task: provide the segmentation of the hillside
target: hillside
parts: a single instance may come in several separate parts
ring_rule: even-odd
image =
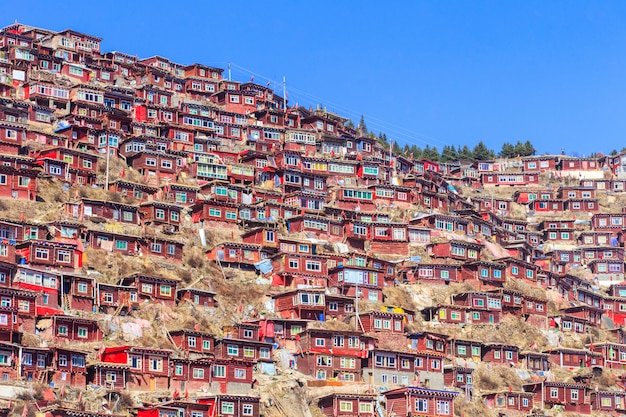
[[[99,38],[69,30],[58,32],[17,23],[0,30],[0,235],[0,371],[2,375],[0,412],[10,415],[58,417],[115,415],[217,417],[472,415],[625,415],[624,368],[626,364],[624,254],[626,155],[575,158],[564,155],[535,155],[531,143],[506,146],[508,158],[462,159],[454,161],[455,149],[446,147],[446,163],[414,152],[402,152],[354,125],[348,118],[325,110],[294,106],[267,86],[224,78],[223,69],[199,64],[182,65],[159,56],[143,59],[120,52],[101,52]]]

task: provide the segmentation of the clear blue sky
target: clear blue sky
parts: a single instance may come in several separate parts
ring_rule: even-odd
[[[540,152],[558,153],[564,146],[567,153],[609,152],[626,146],[626,2],[622,1],[337,1],[133,1],[36,1],[0,2],[1,26],[17,21],[54,30],[73,29],[104,38],[103,50],[117,50],[144,57],[157,54],[183,64],[198,62],[224,68],[232,62],[232,79],[248,81],[253,71],[256,82],[264,84],[270,78],[275,89],[282,89],[281,78],[286,77],[289,103],[313,107],[319,103],[357,122],[363,113],[369,129],[384,132],[398,143],[435,146],[467,144],[472,148],[480,139],[497,152],[504,141],[530,140]]]

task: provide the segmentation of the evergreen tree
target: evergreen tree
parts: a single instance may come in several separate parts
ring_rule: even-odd
[[[613,149],[610,154],[612,156],[613,156],[617,155],[618,151],[615,149]]]
[[[410,148],[409,154],[413,156],[414,159],[419,159],[423,157],[423,153],[422,149],[421,149],[414,144],[413,143]]]
[[[444,146],[441,153],[441,160],[445,162],[448,162],[457,161],[459,158],[457,150],[451,145],[444,145]]]
[[[487,147],[483,142],[484,141],[481,141],[473,148],[472,153],[473,159],[481,161],[492,159],[496,156],[495,155],[493,151],[488,148]]]
[[[517,156],[517,154],[515,148],[511,143],[507,142],[505,142],[502,146],[502,148],[498,156],[501,158],[512,158],[516,156]]]
[[[461,150],[460,144],[457,152],[459,156],[460,161],[461,160],[468,161],[474,160],[474,157],[470,149],[469,149],[468,145],[464,145],[462,149]]]
[[[519,155],[525,156],[529,156],[532,155],[537,151],[528,139],[524,144],[523,146],[524,152]]]
[[[360,129],[361,130],[363,135],[367,135],[368,133],[367,127],[365,123],[364,116],[362,115],[359,122],[358,129]]]
[[[355,127],[353,122],[351,119],[346,122],[346,127],[352,129],[356,128]]]

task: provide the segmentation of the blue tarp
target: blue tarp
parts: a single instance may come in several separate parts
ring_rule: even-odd
[[[255,263],[254,264],[255,268],[261,272],[263,274],[267,274],[273,271],[273,267],[271,262],[269,259],[265,259],[259,262]]]

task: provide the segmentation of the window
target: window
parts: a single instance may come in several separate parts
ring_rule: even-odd
[[[427,412],[429,411],[428,406],[428,399],[424,399],[418,398],[419,399],[415,399],[415,411],[420,412]]]
[[[226,369],[225,366],[221,365],[217,365],[213,367],[213,376],[217,378],[225,378],[226,373]]]
[[[253,414],[253,405],[251,404],[243,404],[242,407],[242,415],[245,416],[252,416]]]
[[[68,327],[65,325],[60,325],[58,328],[58,335],[61,336],[67,336],[68,334]]]
[[[75,367],[85,367],[85,356],[73,354],[71,357],[72,366]]]
[[[558,398],[558,388],[551,388],[550,391],[550,398]]]
[[[227,345],[227,354],[230,356],[238,356],[239,349],[237,345],[229,345],[231,344]]]
[[[224,401],[226,402],[222,402],[221,407],[221,413],[230,415],[234,414],[234,409],[235,407],[233,402],[228,402]]]
[[[353,405],[351,401],[340,401],[340,411],[343,412],[352,412],[353,408]]]
[[[151,371],[158,372],[162,372],[163,370],[163,359],[159,357],[150,357],[149,360],[149,370]]]
[[[440,415],[449,415],[450,413],[450,401],[442,400],[438,400],[437,403],[437,413]]]
[[[202,349],[205,350],[210,350],[210,340],[203,340],[202,343]]]
[[[35,251],[35,258],[38,259],[46,260],[49,259],[49,251],[46,249],[40,248],[36,248]]]
[[[78,327],[77,336],[79,338],[88,338],[88,329],[85,327]]]
[[[204,371],[206,371],[202,368],[193,368],[193,378],[196,379],[204,379]]]

